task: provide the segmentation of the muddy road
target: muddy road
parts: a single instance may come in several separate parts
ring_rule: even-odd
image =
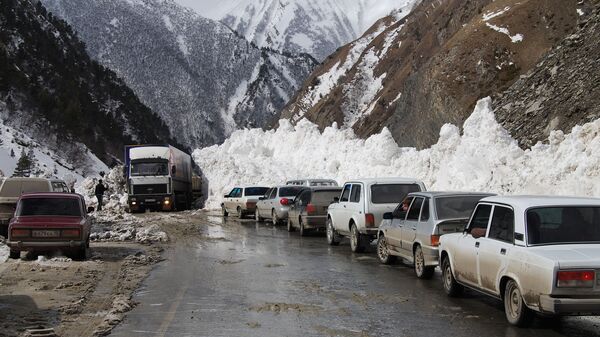
[[[296,233],[287,233],[284,227],[276,227],[248,220],[225,219],[216,215],[200,213],[162,228],[173,238],[163,253],[165,260],[156,267],[133,296],[133,301],[138,304],[112,332],[111,336],[396,336],[600,336],[600,318],[537,319],[530,329],[513,328],[506,323],[501,303],[469,291],[463,298],[449,299],[442,290],[439,270],[431,281],[418,280],[410,267],[402,265],[386,266],[379,264],[374,253],[352,254],[347,242],[338,247],[329,247],[322,236],[301,237]],[[146,222],[152,222],[152,216],[144,215]]]

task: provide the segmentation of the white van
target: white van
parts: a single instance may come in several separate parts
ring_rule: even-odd
[[[426,191],[424,182],[411,178],[373,178],[371,179],[359,179],[351,181],[345,183],[340,196],[329,207],[326,228],[327,240],[330,245],[338,245],[343,236],[350,238],[352,252],[361,252],[377,237],[378,226],[383,219],[383,214],[394,210],[397,205],[411,192]]]

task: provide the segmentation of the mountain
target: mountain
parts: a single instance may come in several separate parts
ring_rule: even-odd
[[[322,61],[337,49],[362,35],[375,21],[395,11],[407,13],[419,0],[221,0],[217,6],[211,1],[185,0],[176,0],[181,4],[196,9],[201,15],[220,20],[233,29],[239,32],[258,46],[298,53],[307,53]]]
[[[124,144],[141,142],[156,143],[171,142],[170,134],[165,124],[150,109],[140,102],[134,93],[115,74],[90,58],[83,44],[69,25],[53,16],[38,2],[27,0],[3,0],[0,4],[0,117],[6,128],[2,146],[5,151],[17,152],[15,158],[3,156],[2,160],[16,160],[19,156],[19,149],[29,152],[35,148],[43,149],[44,155],[54,158],[54,162],[84,175],[94,167],[100,166],[96,156],[106,163],[112,163],[120,158]]]
[[[83,6],[80,0],[42,0],[48,9],[71,24],[85,43],[91,56],[105,66],[113,70],[127,83],[146,105],[159,114],[180,143],[190,147],[211,145],[222,141],[235,129],[246,127],[260,127],[270,124],[315,66],[317,62],[308,55],[293,54],[257,47],[221,23],[201,17],[192,10],[183,7],[170,0],[88,0]]]
[[[477,99],[504,91],[535,65],[556,43],[575,30],[579,19],[577,0],[546,0],[427,0],[422,2],[404,19],[391,16],[381,19],[359,39],[341,48],[322,63],[307,79],[300,90],[283,111],[282,116],[295,123],[305,118],[316,123],[322,128],[336,122],[341,126],[353,128],[358,135],[365,137],[377,133],[384,127],[388,127],[399,145],[425,148],[436,142],[440,128],[446,123],[461,125],[473,109]]]

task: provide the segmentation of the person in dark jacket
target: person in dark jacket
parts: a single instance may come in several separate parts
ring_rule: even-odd
[[[98,205],[97,209],[98,211],[102,210],[103,198],[103,196],[106,190],[106,188],[103,184],[103,180],[101,178],[95,188],[95,194],[98,201]]]

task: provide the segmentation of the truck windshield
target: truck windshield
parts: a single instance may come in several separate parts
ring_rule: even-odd
[[[377,184],[371,186],[371,202],[374,204],[385,204],[392,203],[397,204],[404,200],[408,193],[421,191],[420,185],[414,184]]]
[[[267,191],[270,188],[264,187],[247,187],[249,188],[245,188],[245,196],[264,196]]]
[[[587,243],[600,243],[600,207],[587,207],[571,206],[569,207],[548,207],[531,209],[527,213],[526,221],[527,227],[528,243],[533,245],[554,244]]]
[[[477,204],[484,196],[454,196],[450,197],[438,197],[435,199],[436,207],[437,219],[442,220],[454,219],[469,218]]]
[[[72,198],[28,198],[26,199],[22,199],[18,208],[18,215],[22,216],[81,216],[81,209],[79,200]]]
[[[162,162],[156,163],[142,162],[144,163],[131,163],[131,176],[164,176],[168,175],[168,167],[167,163]]]

